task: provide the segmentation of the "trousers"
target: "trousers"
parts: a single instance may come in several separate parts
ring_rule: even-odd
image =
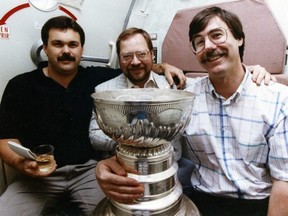
[[[53,175],[45,178],[35,178],[24,176],[19,176],[5,191],[0,198],[0,208],[1,216],[10,216],[14,215],[21,216],[28,216],[47,215],[42,212],[47,212],[44,207],[54,207],[56,206],[61,207],[62,204],[77,207],[83,214],[81,215],[90,215],[98,204],[105,196],[98,184],[95,175],[95,169],[97,162],[94,160],[90,160],[84,164],[76,165],[68,165],[57,169]],[[78,216],[81,213],[74,213]]]
[[[185,195],[189,197],[195,204],[200,212],[202,216],[267,216],[269,200],[269,197],[264,199],[259,200],[243,199],[211,195],[206,193],[196,191],[191,188],[189,189],[186,187],[183,191]]]

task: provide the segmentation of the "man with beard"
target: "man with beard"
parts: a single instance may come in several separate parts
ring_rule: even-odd
[[[103,199],[105,195],[101,192],[95,177],[95,167],[98,161],[102,159],[102,151],[95,151],[91,146],[88,133],[93,104],[91,96],[94,90],[95,85],[119,75],[122,71],[100,67],[92,67],[84,68],[79,65],[84,48],[85,36],[83,29],[71,18],[64,16],[49,19],[44,25],[41,31],[41,36],[43,43],[43,48],[48,57],[48,61],[40,65],[38,69],[30,72],[18,75],[9,81],[4,92],[0,108],[0,157],[7,164],[21,173],[18,179],[12,184],[7,189],[0,197],[0,216],[23,215],[44,215],[48,212],[41,212],[44,206],[63,209],[63,203],[70,204],[68,208],[72,215],[83,215],[71,207],[77,207],[86,215],[90,215],[99,201]],[[31,149],[43,144],[50,144],[54,146],[54,155],[57,165],[46,172],[40,172],[36,162],[22,157],[12,151],[8,146],[7,141],[13,141]],[[176,73],[181,70],[168,65],[162,65],[160,69],[171,69]],[[182,83],[185,77],[182,72],[179,77]],[[60,212],[50,212],[51,216],[61,214]]]
[[[95,89],[96,92],[110,90],[133,88],[158,88],[163,89],[176,88],[176,86],[171,86],[164,77],[152,71],[154,55],[152,41],[149,35],[145,30],[137,28],[130,28],[123,31],[118,37],[116,44],[117,52],[121,70],[122,70],[122,74],[114,78],[99,85]],[[97,123],[95,118],[95,114],[94,112],[90,124],[90,139],[93,146],[96,150],[114,151],[116,144],[116,142],[102,132]],[[186,81],[186,86],[188,80],[190,80],[189,77]]]
[[[208,71],[208,76],[201,78],[186,90],[196,94],[191,120],[186,130],[186,135],[183,144],[183,152],[195,165],[192,175],[188,176],[191,181],[190,189],[184,189],[184,193],[191,198],[203,215],[240,216],[244,215],[255,216],[273,215],[282,216],[288,215],[288,87],[274,82],[267,86],[263,85],[257,86],[252,83],[249,70],[242,62],[244,53],[245,35],[241,22],[235,14],[217,7],[210,7],[197,13],[190,24],[189,35],[191,46],[199,62]],[[117,198],[130,197],[133,192],[139,193],[139,188],[128,187],[123,178],[123,186],[114,193],[108,193]],[[108,177],[106,173],[99,173],[109,167],[108,163],[99,164],[96,169],[98,182],[103,189],[103,179]],[[112,170],[117,173],[124,175],[125,171],[115,166]]]
[[[191,178],[191,172],[182,177],[181,182],[191,181],[191,185],[184,188],[184,193],[188,195],[204,215],[263,215],[267,214],[268,201],[267,197],[271,189],[272,182],[266,159],[270,157],[272,167],[275,168],[275,177],[284,173],[284,178],[288,177],[286,171],[281,171],[280,159],[282,155],[276,152],[284,148],[283,156],[285,160],[287,133],[283,124],[287,124],[287,98],[281,89],[287,88],[281,85],[273,83],[268,86],[263,85],[258,86],[253,83],[249,69],[241,63],[242,59],[244,43],[244,33],[236,39],[231,29],[238,28],[242,29],[238,22],[234,23],[235,15],[227,15],[220,10],[221,18],[218,18],[218,8],[214,14],[211,8],[212,14],[203,12],[203,19],[208,21],[201,30],[192,24],[190,28],[190,34],[194,29],[200,32],[194,32],[190,37],[193,49],[199,61],[208,72],[207,77],[186,80],[186,90],[194,92],[196,96],[191,121],[186,131],[187,137],[184,144],[183,155],[193,162],[191,166],[196,165]],[[151,70],[153,55],[150,41],[144,30],[132,28],[121,33],[117,41],[117,51],[120,64],[123,74],[111,80],[96,86],[96,92],[101,91],[128,88],[166,88],[165,80],[159,81],[157,76]],[[134,179],[127,177],[129,172],[133,172],[130,168],[118,163],[115,156],[99,162],[96,168],[96,176],[101,188],[106,195],[115,201],[122,203],[133,203],[133,200],[140,198],[144,192],[143,186]],[[95,149],[114,150],[117,143],[103,133],[99,128],[94,117],[90,124],[90,137]],[[268,156],[268,145],[275,149]],[[275,190],[279,190],[283,182],[280,181]],[[191,188],[202,193],[191,193]],[[226,24],[223,20],[232,22]],[[275,112],[275,119],[271,118]],[[207,197],[201,194],[208,193]],[[282,99],[277,99],[278,94]],[[177,159],[182,155],[177,154]]]

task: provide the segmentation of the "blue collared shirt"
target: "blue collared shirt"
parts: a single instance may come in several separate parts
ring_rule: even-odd
[[[217,94],[213,86],[208,77],[200,78],[186,91],[191,91],[196,94],[192,116],[190,123],[186,129],[186,135],[183,153],[196,164],[196,168],[191,177],[192,186],[197,190],[220,195],[234,197],[249,199],[261,199],[270,195],[272,184],[272,177],[279,180],[288,181],[288,87],[277,83],[272,83],[268,86],[264,85],[258,86],[252,82],[250,72],[246,70],[245,76],[241,84],[235,93],[230,98],[226,99]]]

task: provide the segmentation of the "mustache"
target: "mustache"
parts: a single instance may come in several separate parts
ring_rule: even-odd
[[[133,64],[128,66],[130,67],[127,68],[132,69],[143,69],[144,67],[145,66],[141,63],[137,64]]]
[[[69,54],[63,54],[56,59],[59,61],[76,61],[76,58],[72,56]]]
[[[201,62],[201,63],[205,63],[203,62],[207,61],[211,58],[216,57],[214,56],[224,55],[228,53],[226,50],[221,51],[215,50],[211,52],[206,52],[204,56],[202,57]]]

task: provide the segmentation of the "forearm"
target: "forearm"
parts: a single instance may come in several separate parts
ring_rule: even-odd
[[[152,70],[157,73],[161,75],[165,75],[166,79],[170,86],[176,85],[178,89],[182,89],[185,87],[186,77],[182,70],[167,63],[163,63],[161,64],[154,64]]]
[[[162,63],[160,64],[153,64],[152,70],[157,73],[161,75],[164,75],[165,71],[165,65],[168,63]]]
[[[20,163],[21,165],[21,161],[25,160],[24,159],[13,151],[11,150],[7,143],[10,140],[19,143],[19,140],[15,139],[1,139],[0,142],[0,156],[3,161],[8,165],[18,170],[20,169],[19,166]]]
[[[266,215],[271,216],[287,216],[288,214],[288,182],[273,180],[273,184],[269,201],[268,214]]]
[[[95,114],[93,111],[92,117],[90,122],[89,131],[89,135],[90,141],[92,145],[95,150],[114,151],[117,144],[117,143],[105,134],[104,133],[99,127],[95,118]]]

